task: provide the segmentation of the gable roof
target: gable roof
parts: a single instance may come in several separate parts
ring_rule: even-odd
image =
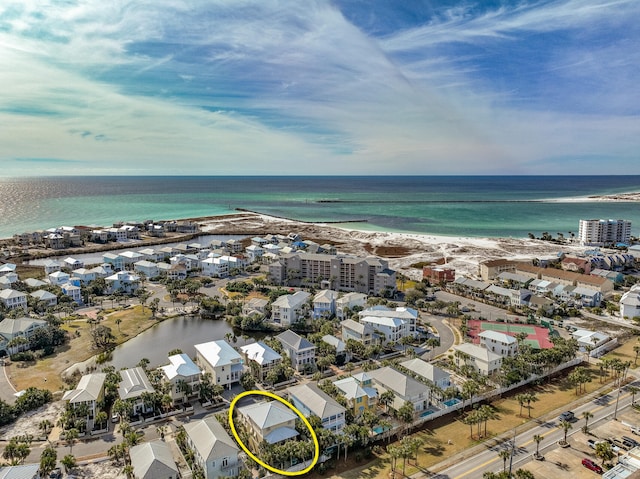
[[[261,402],[238,408],[238,412],[244,416],[251,419],[261,430],[272,427],[277,426],[296,419],[297,415],[289,408],[277,401],[270,401],[268,402]]]
[[[171,450],[168,444],[161,441],[154,441],[140,444],[135,446],[130,449],[130,460],[135,472],[135,477],[142,479],[150,479],[158,477],[177,477],[178,473],[178,469],[172,455]]]
[[[467,354],[473,358],[483,361],[488,363],[493,361],[502,360],[502,356],[499,355],[483,347],[470,343],[463,343],[453,347],[454,349],[462,352]]]
[[[507,334],[496,331],[490,330],[486,330],[481,332],[478,336],[482,338],[494,340],[501,343],[508,344],[512,344],[517,343],[516,338]]]
[[[435,383],[442,380],[450,378],[450,374],[447,372],[419,358],[412,359],[401,362],[400,365],[413,372]]]
[[[275,361],[282,360],[282,356],[270,347],[261,341],[260,341],[246,345],[240,348],[243,353],[247,355],[247,358],[256,362],[261,365]]]
[[[403,397],[412,397],[427,392],[429,388],[425,385],[406,375],[390,367],[383,367],[376,370],[370,371],[368,373],[373,379],[377,383]]]
[[[361,397],[369,396],[367,389],[372,390],[372,388],[366,388],[362,387],[356,379],[352,377],[348,377],[340,380],[334,381],[333,384],[344,393],[344,395],[348,400],[352,400],[356,398]]]
[[[65,392],[62,398],[63,400],[67,400],[71,403],[90,401],[97,401],[99,397],[106,378],[106,373],[94,373],[92,374],[84,375],[80,380],[76,388],[76,389]]]
[[[183,425],[187,434],[200,456],[206,460],[214,458],[219,458],[237,456],[239,450],[235,443],[214,416],[209,416],[197,421],[189,422]]]
[[[311,348],[315,348],[315,346],[305,338],[301,337],[296,333],[290,330],[286,330],[275,337],[283,344],[291,347],[293,350],[298,351],[305,349]]]
[[[291,308],[297,308],[301,305],[305,303],[310,296],[310,294],[303,291],[299,291],[291,295],[284,295],[279,297],[272,303],[272,307]]]
[[[143,369],[139,367],[122,370],[119,372],[123,380],[119,383],[118,392],[121,399],[126,399],[138,397],[147,392],[154,393],[154,388],[150,383]]]
[[[28,296],[24,293],[11,289],[4,289],[0,291],[0,299],[5,299],[20,298]]]
[[[324,418],[340,414],[344,414],[346,409],[325,393],[314,383],[308,383],[301,385],[288,388],[289,395],[295,398],[314,414],[321,418]]]
[[[2,467],[0,469],[0,479],[34,479],[39,477],[38,470],[39,472],[39,464],[24,464],[26,465],[21,465]]]
[[[167,378],[171,380],[178,376],[186,377],[200,374],[202,372],[187,354],[182,353],[182,354],[173,355],[168,357],[170,364],[161,367],[162,370]]]
[[[233,347],[223,340],[216,340],[205,343],[195,345],[195,348],[206,361],[213,367],[228,365],[232,364],[232,362],[238,362],[242,359],[240,355]]]
[[[351,330],[357,332],[362,335],[366,334],[367,332],[372,333],[372,328],[370,324],[366,324],[360,323],[351,319],[347,319],[340,323],[343,328],[346,328]]]
[[[21,333],[33,326],[39,327],[43,327],[47,325],[47,321],[24,317],[19,318],[6,318],[0,321],[0,334],[11,337]]]

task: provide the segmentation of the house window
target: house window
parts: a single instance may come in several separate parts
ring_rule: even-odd
[[[222,459],[222,467],[225,468],[223,467],[228,467],[229,463],[228,458],[226,458],[226,457]]]

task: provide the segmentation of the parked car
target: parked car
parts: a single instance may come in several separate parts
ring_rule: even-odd
[[[599,474],[602,474],[603,472],[602,468],[597,464],[590,459],[586,458],[585,457],[582,461],[582,465],[591,470]]]
[[[612,444],[626,451],[627,451],[632,448],[632,447],[625,443],[619,439],[615,438],[612,438],[611,441]]]
[[[61,479],[62,477],[62,473],[60,468],[54,468],[49,475],[49,478],[52,479]]]
[[[593,439],[589,439],[588,441],[587,439],[587,443],[590,448],[595,449],[597,444],[598,444],[604,441],[597,441]]]
[[[622,448],[616,445],[613,439],[609,438],[608,438],[604,440],[608,442],[611,444],[612,448],[612,449],[616,454],[620,452],[621,452]]]
[[[640,435],[640,427],[632,426],[630,426],[630,432],[636,435]]]
[[[564,420],[570,422],[574,420],[575,418],[575,416],[573,412],[571,411],[564,411],[566,412],[562,412],[559,417],[559,420]]]
[[[639,442],[627,436],[622,436],[622,442],[626,445],[628,444],[630,448],[633,448],[639,446],[640,444]]]

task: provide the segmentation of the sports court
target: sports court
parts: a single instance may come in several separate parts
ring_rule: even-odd
[[[533,349],[548,349],[553,347],[553,343],[549,339],[549,329],[539,326],[523,324],[517,324],[501,322],[495,322],[475,320],[468,320],[467,325],[469,329],[468,335],[473,339],[473,343],[478,344],[480,341],[478,336],[482,331],[491,330],[504,333],[514,337],[519,333],[527,333],[527,337],[524,341],[525,344],[529,344]]]

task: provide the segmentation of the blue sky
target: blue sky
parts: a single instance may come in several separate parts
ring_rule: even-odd
[[[333,1],[163,0],[60,0],[56,1],[4,0],[0,4],[0,159],[1,175],[178,174],[640,174],[640,0],[457,1],[337,0]]]

